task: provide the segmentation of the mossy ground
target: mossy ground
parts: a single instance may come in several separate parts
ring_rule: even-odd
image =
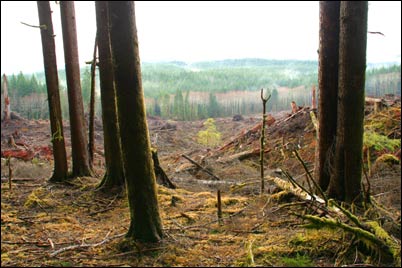
[[[105,166],[100,154],[96,154],[95,167],[98,178],[86,177],[76,178],[64,183],[48,183],[53,163],[40,159],[30,162],[15,159],[11,160],[15,180],[9,190],[7,162],[2,158],[1,211],[1,266],[192,266],[326,266],[357,264],[368,264],[381,265],[381,260],[353,253],[342,255],[342,251],[350,245],[351,237],[341,231],[331,230],[309,230],[303,227],[305,223],[298,215],[314,212],[306,204],[289,195],[278,194],[274,185],[267,184],[267,192],[259,195],[259,170],[258,157],[222,163],[215,161],[224,154],[229,155],[249,149],[259,143],[258,137],[251,136],[224,153],[213,155],[213,151],[197,143],[197,134],[202,128],[202,122],[175,122],[180,126],[174,130],[161,130],[156,138],[157,129],[151,130],[158,125],[150,122],[151,139],[156,141],[162,167],[178,188],[173,190],[158,185],[158,198],[164,233],[163,241],[153,244],[144,244],[127,241],[124,236],[128,230],[130,218],[126,193],[95,191]],[[265,156],[268,174],[275,173],[276,168],[284,168],[302,183],[305,176],[303,168],[291,153],[292,145],[296,147],[309,168],[313,168],[315,145],[315,133],[308,114],[286,121],[280,128],[267,128],[267,147],[272,148]],[[400,219],[400,164],[380,162],[373,171],[370,180],[373,194],[379,203]],[[223,144],[242,131],[255,125],[259,120],[250,118],[240,122],[223,119],[216,119],[217,130],[222,133]],[[221,184],[204,183],[211,179],[201,171],[193,168],[182,168],[188,162],[179,155],[185,152],[226,182]],[[223,221],[218,222],[216,190],[220,187],[222,194]],[[230,186],[241,183],[247,184],[240,189],[232,192]],[[48,143],[42,127],[40,137]],[[26,133],[29,139],[35,135],[33,131]],[[103,143],[98,139],[97,147]],[[5,129],[11,132],[16,129]]]

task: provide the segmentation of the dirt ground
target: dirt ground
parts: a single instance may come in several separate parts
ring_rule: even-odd
[[[96,145],[94,167],[97,177],[81,177],[62,183],[48,183],[52,170],[52,158],[49,154],[50,142],[50,128],[48,120],[15,120],[1,124],[1,266],[190,266],[307,266],[380,266],[387,263],[376,255],[371,257],[350,249],[351,236],[338,229],[307,229],[301,215],[316,213],[315,209],[306,201],[281,191],[275,184],[266,181],[266,192],[260,196],[260,182],[259,153],[244,154],[259,147],[261,115],[254,115],[236,121],[231,118],[220,118],[215,120],[217,129],[222,135],[219,145],[213,148],[200,144],[197,140],[197,133],[204,129],[203,120],[192,122],[167,121],[154,117],[147,119],[152,146],[157,148],[161,165],[171,180],[178,188],[173,190],[158,185],[159,208],[165,237],[160,243],[152,244],[131,243],[123,238],[129,227],[129,210],[125,193],[103,193],[95,190],[104,172],[102,125],[98,119],[95,124]],[[316,132],[310,117],[310,109],[306,108],[290,118],[290,111],[274,114],[266,130],[265,175],[283,178],[285,170],[297,181],[306,187],[306,173],[302,165],[291,152],[297,150],[309,171],[313,170],[316,139]],[[369,179],[373,198],[393,216],[393,220],[399,223],[399,229],[385,228],[400,247],[401,179],[400,158],[398,163],[390,162],[379,162],[374,164]],[[11,157],[12,180],[10,189],[8,164],[2,152],[16,147],[9,144],[10,135],[20,150],[31,149],[32,155],[25,156],[27,161]],[[222,180],[217,181],[184,158],[182,154],[187,155]],[[63,122],[70,168],[71,164],[70,134],[68,122]],[[216,195],[218,188],[222,194],[222,219],[218,220]],[[400,102],[394,110],[399,112],[399,130],[397,119],[391,118],[392,126],[386,126],[400,133]],[[373,160],[385,153],[396,153],[400,147],[393,150],[373,151],[371,156]]]

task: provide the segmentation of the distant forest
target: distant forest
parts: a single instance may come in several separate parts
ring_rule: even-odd
[[[208,118],[232,116],[236,114],[250,115],[262,112],[262,103],[260,97],[260,88],[266,88],[271,92],[271,98],[267,104],[267,112],[276,112],[284,110],[290,110],[290,102],[294,101],[300,106],[311,105],[311,88],[318,85],[317,77],[318,67],[317,61],[276,60],[251,59],[200,62],[188,64],[183,62],[142,63],[142,80],[148,115],[159,116],[164,119],[185,120],[195,120]],[[21,73],[8,75],[8,85],[11,102],[11,109],[28,119],[48,119],[47,97],[44,73],[26,74]],[[401,69],[400,64],[379,67],[368,65],[366,73],[366,96],[378,97],[387,94],[401,95]],[[84,102],[86,111],[90,98],[90,67],[82,67],[81,72],[81,82]],[[68,119],[68,101],[66,89],[66,80],[64,70],[59,70],[59,75],[61,94],[61,102],[64,119]],[[96,112],[97,116],[101,115],[99,88],[99,81],[97,81]]]

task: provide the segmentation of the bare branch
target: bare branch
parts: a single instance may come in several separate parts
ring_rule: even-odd
[[[28,24],[23,22],[19,22],[22,24],[30,27],[43,29],[46,30],[47,30],[47,25],[44,24],[39,26]]]
[[[382,32],[378,32],[368,31],[368,33],[373,34],[379,34],[385,37],[385,36]]]

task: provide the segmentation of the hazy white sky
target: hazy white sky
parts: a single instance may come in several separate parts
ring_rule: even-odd
[[[161,61],[178,60],[188,62],[253,57],[269,59],[286,59],[317,60],[319,20],[319,2],[269,2],[210,1],[206,2],[147,2],[136,2],[136,17],[139,40],[140,57],[142,61]],[[10,1],[1,1],[1,73],[35,72],[43,70],[43,59],[39,29],[26,26],[19,22],[23,22],[34,25],[39,25],[36,2]],[[368,31],[380,31],[386,35],[368,34],[367,62],[372,62],[401,61],[401,1],[390,2],[384,1],[369,1]],[[91,60],[96,28],[94,1],[77,1],[75,5],[80,65],[84,66],[84,62]],[[51,1],[54,29],[56,36],[56,44],[58,69],[64,68],[64,59],[59,5]]]

